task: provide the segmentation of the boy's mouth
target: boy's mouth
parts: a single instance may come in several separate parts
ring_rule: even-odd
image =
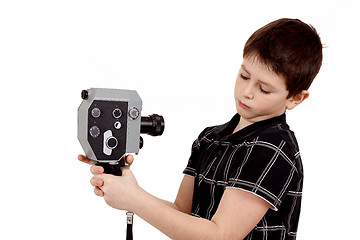
[[[246,109],[244,110],[250,109],[250,107],[243,103],[239,100],[238,99],[238,103],[241,108]]]

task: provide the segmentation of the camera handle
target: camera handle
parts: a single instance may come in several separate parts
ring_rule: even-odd
[[[122,176],[121,167],[125,166],[125,161],[123,156],[119,161],[114,163],[110,162],[95,162],[95,165],[100,166],[102,166],[104,169],[104,173],[116,175],[114,176]],[[127,217],[127,223],[126,240],[133,240],[132,226],[133,224],[133,217],[134,213],[130,212],[128,212],[126,213]]]
[[[108,174],[112,174],[116,176],[122,176],[121,167],[124,167],[125,165],[125,161],[123,156],[119,161],[115,162],[100,162],[96,161],[94,165],[101,166],[104,168],[104,173]]]

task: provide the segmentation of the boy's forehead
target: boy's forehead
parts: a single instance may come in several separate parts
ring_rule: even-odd
[[[260,68],[268,71],[271,72],[275,73],[272,68],[272,67],[267,64],[257,55],[249,55],[251,56],[244,57],[243,60],[242,67],[243,65],[246,69],[246,65],[249,68],[255,65]]]
[[[286,89],[286,82],[284,78],[280,75],[277,74],[271,67],[267,65],[260,59],[255,55],[255,56],[244,57],[243,62],[241,66],[241,69],[258,80],[266,84],[274,86],[275,85],[279,86],[280,83],[280,85],[284,85]]]

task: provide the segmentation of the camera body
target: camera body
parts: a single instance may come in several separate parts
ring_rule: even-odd
[[[133,153],[137,154],[142,146],[142,139],[139,133],[146,133],[155,136],[162,135],[164,128],[164,121],[162,117],[156,114],[145,117],[141,117],[142,101],[137,92],[133,90],[94,88],[82,91],[81,96],[83,100],[78,109],[78,139],[87,157],[93,161],[96,165],[100,165],[104,167],[106,173],[111,173],[115,175],[121,175],[120,167],[125,165],[125,157],[126,153]]]

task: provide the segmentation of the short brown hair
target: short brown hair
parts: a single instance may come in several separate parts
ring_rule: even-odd
[[[303,90],[307,90],[310,86],[313,80],[319,71],[322,64],[322,46],[320,38],[315,28],[297,19],[291,19],[283,18],[269,23],[252,34],[244,46],[243,57],[255,57],[277,74],[285,78],[287,89],[289,92],[288,98],[294,96]]]

